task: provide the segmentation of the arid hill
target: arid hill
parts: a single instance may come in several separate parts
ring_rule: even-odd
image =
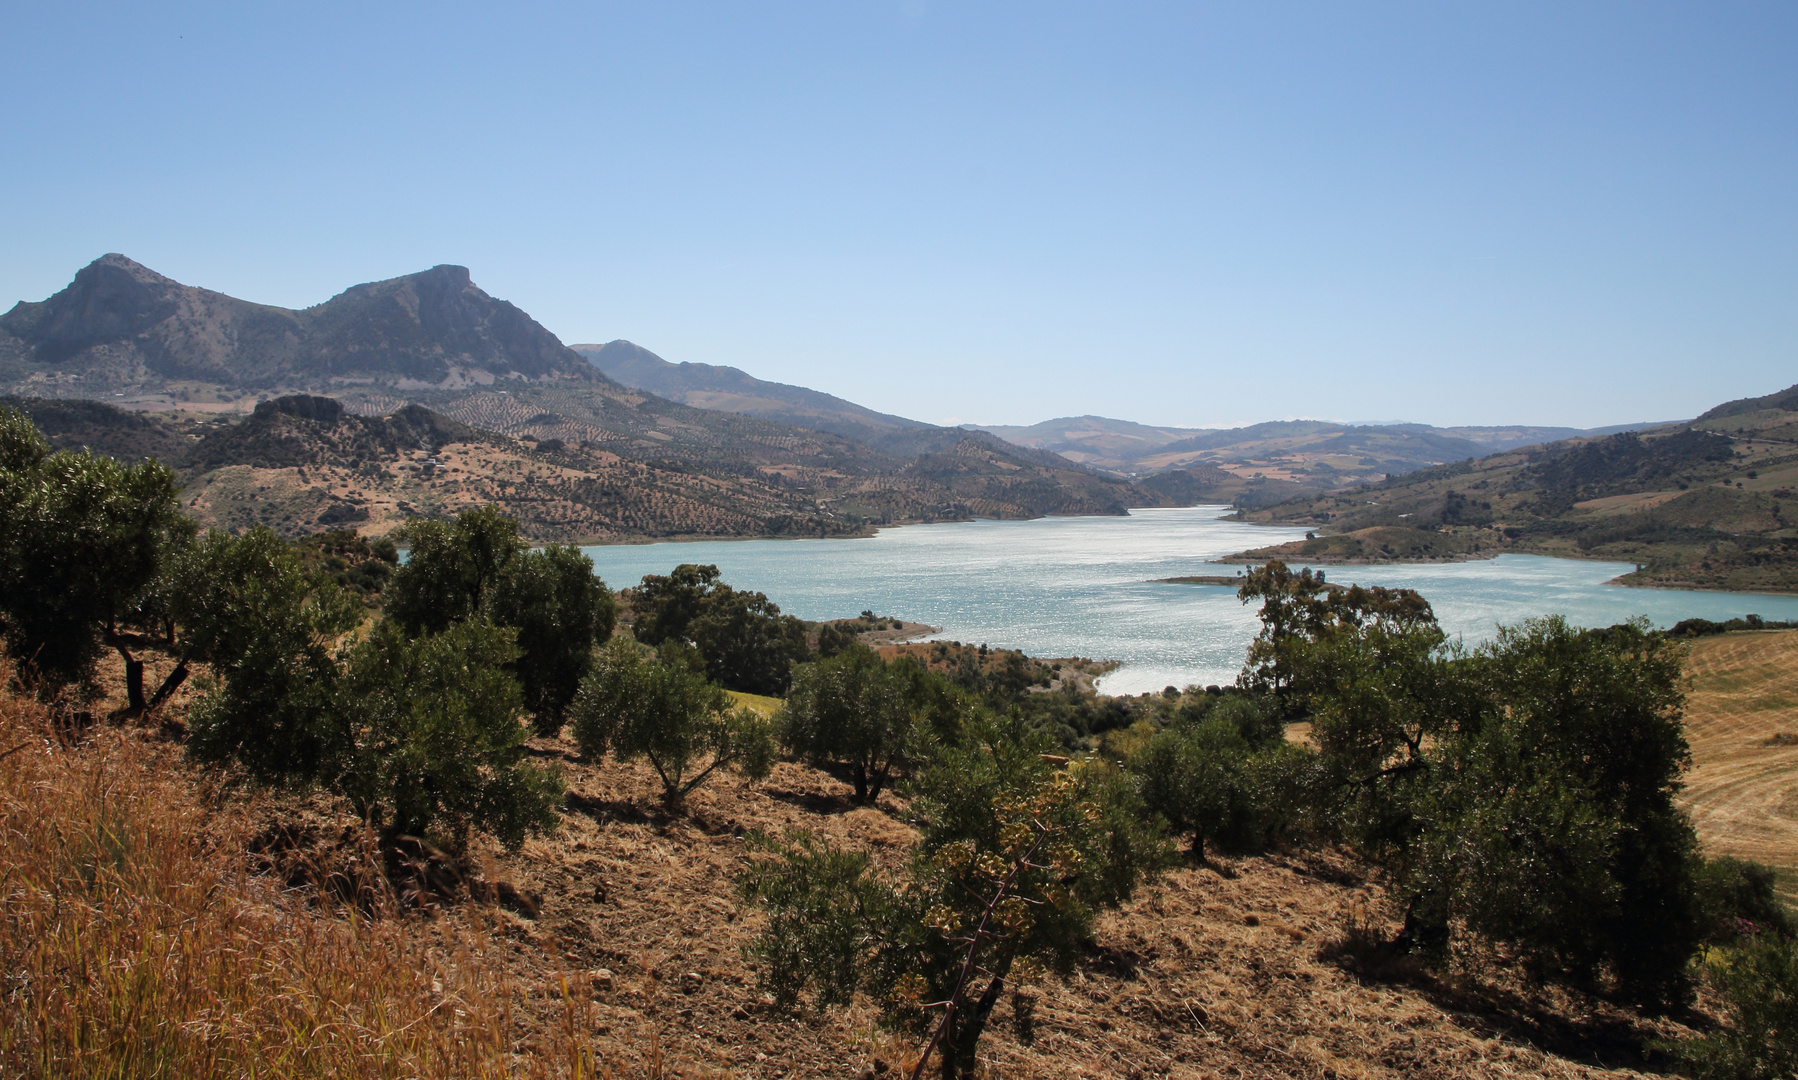
[[[1426,557],[1513,551],[1636,562],[1643,568],[1620,579],[1625,584],[1788,592],[1798,590],[1798,519],[1789,511],[1798,482],[1798,407],[1798,395],[1791,391],[1721,406],[1693,421],[1646,431],[1560,441],[1417,472],[1345,491],[1303,497],[1246,512],[1247,519],[1318,527],[1314,539],[1244,552],[1242,558],[1314,562],[1399,561],[1416,557],[1427,545]]]
[[[619,535],[727,535],[816,535],[858,531],[872,525],[976,517],[1026,518],[1050,514],[1121,514],[1131,505],[1160,504],[1164,499],[1041,450],[1015,446],[986,433],[899,422],[886,429],[854,429],[872,441],[761,417],[682,404],[615,383],[515,306],[481,292],[462,267],[447,267],[351,288],[322,304],[299,311],[251,303],[176,282],[120,255],[107,255],[79,272],[70,286],[43,302],[19,304],[0,319],[0,389],[29,399],[89,399],[137,409],[240,415],[258,402],[297,393],[334,397],[350,414],[385,417],[417,405],[474,429],[632,465],[634,472],[665,478],[688,499],[701,490],[718,513],[700,513],[684,503],[671,519],[695,524],[643,532],[645,518],[533,513],[507,504],[520,519],[565,522],[541,537]],[[62,410],[60,423],[80,425],[94,445],[97,415]],[[147,436],[125,439],[122,425],[104,440],[142,456]],[[269,467],[215,456],[206,465]]]
[[[221,807],[207,780],[184,764],[166,726],[57,736],[54,715],[9,693],[0,698],[0,731],[34,748],[0,761],[0,785],[12,823],[0,862],[26,879],[32,859],[79,856],[81,814],[101,814],[139,842],[111,855],[117,875],[106,905],[74,905],[87,946],[67,937],[0,937],[0,947],[40,981],[92,996],[123,985],[173,1023],[139,1031],[92,1002],[83,1007],[115,1024],[102,1032],[193,1066],[235,1076],[260,1055],[305,1053],[306,1075],[469,1075],[500,1062],[526,1076],[567,1076],[580,1061],[595,1075],[704,1078],[889,1077],[909,1065],[918,1046],[879,1029],[867,1003],[821,1016],[776,1012],[742,950],[762,924],[733,894],[748,830],[808,829],[892,863],[913,839],[902,799],[856,807],[839,777],[788,762],[760,785],[723,780],[697,790],[683,815],[665,811],[650,767],[582,759],[568,740],[534,742],[536,756],[560,763],[570,787],[560,832],[509,854],[485,847],[473,855],[473,873],[387,907],[371,922],[328,894],[308,900],[317,881],[353,883],[361,854],[348,808],[321,797],[266,797]],[[1676,1021],[1650,1022],[1598,1000],[1524,988],[1498,958],[1476,974],[1440,978],[1410,967],[1364,967],[1362,944],[1398,929],[1376,872],[1327,849],[1180,866],[1144,888],[1123,909],[1105,915],[1072,977],[1033,983],[1034,1030],[1019,1027],[1006,1005],[981,1047],[987,1076],[1029,1080],[1077,1078],[1634,1077],[1661,1071],[1666,1062],[1644,1044],[1683,1031]],[[203,1020],[231,1025],[235,1040],[187,1039],[179,1033]],[[231,963],[165,964],[177,940]],[[76,957],[130,980],[70,982]],[[46,902],[15,909],[21,919],[54,915]],[[184,688],[166,719],[178,722],[193,691]],[[100,1063],[112,1041],[98,1039],[83,1060]],[[347,1024],[357,1038],[328,1037]]]

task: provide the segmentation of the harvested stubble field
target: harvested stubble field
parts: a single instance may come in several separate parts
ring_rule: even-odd
[[[879,1030],[868,1005],[819,1017],[776,1014],[742,953],[760,923],[732,894],[747,830],[814,829],[896,866],[913,837],[900,800],[859,808],[833,776],[789,762],[755,786],[727,777],[694,793],[684,814],[668,814],[647,766],[580,760],[568,740],[533,743],[539,758],[559,761],[570,788],[561,831],[510,854],[487,848],[473,855],[472,891],[500,903],[447,899],[403,915],[392,901],[371,921],[263,872],[246,851],[257,835],[344,836],[344,810],[319,798],[243,798],[194,774],[158,729],[97,727],[71,743],[55,738],[44,711],[14,697],[5,705],[6,747],[26,747],[0,762],[6,902],[0,913],[0,958],[14,982],[3,993],[4,1054],[21,1075],[267,1075],[272,1061],[282,1075],[431,1076],[536,1075],[762,1078],[861,1077],[885,1063],[883,1080],[908,1063],[916,1044]],[[1501,964],[1450,980],[1392,967],[1358,976],[1356,941],[1397,931],[1377,879],[1341,852],[1291,852],[1174,870],[1100,921],[1092,948],[1071,979],[1036,985],[1037,1037],[1026,1046],[1003,1008],[982,1050],[984,1077],[1573,1077],[1638,1075],[1645,1040],[1679,1027],[1645,1022],[1598,1002],[1518,989]],[[105,900],[72,907],[30,867],[69,861],[43,844],[84,842],[104,820],[117,835],[136,835],[163,872],[142,874],[126,859],[108,879]],[[81,942],[104,943],[83,962],[117,977],[85,983],[68,973]],[[170,1071],[158,1072],[123,1054],[147,1033]],[[78,1052],[68,1044],[81,1010],[105,1018]],[[363,849],[327,843],[313,858],[340,868]]]
[[[1687,731],[1694,763],[1683,798],[1709,856],[1736,856],[1769,864],[1781,871],[1780,886],[1787,903],[1798,903],[1798,631],[1749,631],[1704,638],[1693,645],[1686,667],[1692,680],[1687,707]]]

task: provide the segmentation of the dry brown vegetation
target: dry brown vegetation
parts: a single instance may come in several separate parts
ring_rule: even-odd
[[[1698,640],[1686,665],[1692,679],[1686,719],[1694,764],[1684,798],[1708,855],[1746,858],[1772,865],[1781,872],[1781,889],[1788,903],[1798,901],[1798,631],[1737,632]]]
[[[757,786],[727,778],[697,790],[681,815],[665,810],[648,767],[579,759],[571,742],[538,740],[533,753],[561,764],[570,788],[560,831],[509,854],[483,847],[470,855],[472,891],[446,888],[425,898],[377,894],[364,915],[248,855],[277,826],[318,841],[312,864],[344,869],[359,852],[340,808],[316,798],[253,796],[205,782],[156,729],[60,728],[55,711],[9,696],[1,703],[0,814],[0,963],[10,982],[0,990],[0,1060],[9,1074],[53,1076],[318,1075],[391,1076],[583,1075],[770,1078],[892,1076],[916,1048],[880,1029],[869,1004],[820,1016],[776,1013],[742,952],[760,923],[732,894],[748,830],[814,829],[894,866],[913,840],[900,799],[860,808],[835,776],[788,762]],[[1663,1064],[1643,1056],[1647,1040],[1680,1031],[1593,1000],[1522,987],[1499,957],[1474,957],[1453,977],[1392,963],[1369,945],[1396,932],[1378,874],[1341,852],[1327,849],[1178,867],[1099,920],[1093,945],[1071,979],[1038,983],[1034,1040],[1002,1021],[982,1045],[985,1077],[1618,1077]],[[1694,804],[1718,787],[1709,746],[1728,742],[1718,702],[1746,694],[1740,713],[1776,713],[1775,691],[1731,690],[1730,678],[1788,680],[1798,633],[1709,639],[1694,655]],[[1733,835],[1701,820],[1708,841]]]
[[[335,854],[330,890],[295,882],[294,866],[252,856],[271,819],[294,814],[299,804],[233,793],[188,768],[161,728],[96,727],[85,714],[0,691],[0,1017],[0,1074],[23,1077],[342,1077],[369,1078],[636,1075],[636,1058],[608,1057],[560,1000],[525,1011],[486,910],[466,905],[453,920],[401,917],[402,901],[370,867],[369,849],[353,840]]]

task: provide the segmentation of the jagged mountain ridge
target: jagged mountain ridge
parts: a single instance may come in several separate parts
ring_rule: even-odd
[[[595,381],[597,373],[542,326],[511,303],[491,297],[473,284],[466,267],[443,265],[412,275],[354,286],[320,304],[300,310],[253,303],[177,282],[117,253],[103,256],[78,272],[69,286],[42,302],[20,302],[0,318],[0,377],[14,393],[94,397],[101,393],[132,394],[189,381],[235,390],[330,389],[347,385],[383,385],[401,389],[489,384],[500,379]],[[80,392],[44,394],[49,389]]]
[[[475,288],[464,268],[444,267],[348,289],[322,304],[299,311],[248,302],[176,282],[120,255],[107,255],[80,271],[71,285],[45,301],[19,304],[0,319],[0,390],[41,398],[88,398],[148,406],[244,409],[254,401],[296,391],[331,395],[353,413],[384,416],[416,403],[477,429],[633,460],[661,475],[691,474],[728,493],[781,491],[788,513],[835,521],[850,531],[876,524],[989,516],[1015,518],[1055,513],[1122,513],[1140,497],[1124,482],[1092,473],[1055,455],[1009,444],[983,433],[916,425],[894,417],[890,430],[869,432],[879,446],[827,431],[674,402],[613,381],[516,307]]]

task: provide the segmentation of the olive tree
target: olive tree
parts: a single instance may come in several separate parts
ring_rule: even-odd
[[[622,761],[645,757],[661,779],[666,803],[678,808],[689,793],[719,770],[729,768],[751,779],[765,778],[773,766],[774,744],[770,722],[751,710],[733,706],[729,694],[686,665],[643,656],[640,647],[620,638],[602,650],[592,672],[585,679],[572,709],[574,736],[583,754],[594,758],[609,752]]]
[[[1682,729],[1681,647],[1650,631],[1644,622],[1584,631],[1553,617],[1506,628],[1469,662],[1487,706],[1476,718],[1445,733],[1428,753],[1430,782],[1414,810],[1420,825],[1416,853],[1404,879],[1425,922],[1446,929],[1459,926],[1509,946],[1537,973],[1591,986],[1607,979],[1617,994],[1645,1007],[1678,1005],[1690,991],[1685,969],[1705,931],[1698,900],[1696,838],[1689,817],[1674,802],[1690,756]]]
[[[777,721],[781,743],[788,751],[817,765],[837,762],[849,768],[857,802],[874,802],[894,774],[908,770],[919,761],[923,746],[934,734],[950,734],[964,708],[952,685],[908,657],[889,663],[864,645],[852,644],[832,657],[796,666],[792,687]]]
[[[670,641],[694,648],[702,656],[708,677],[728,689],[764,695],[784,695],[789,688],[793,666],[808,657],[804,625],[794,617],[781,614],[778,605],[759,592],[739,591],[721,581],[717,566],[682,564],[666,576],[646,575],[632,594],[635,639],[654,647]]]
[[[563,727],[568,707],[591,665],[594,645],[611,637],[616,607],[611,592],[593,572],[592,560],[572,546],[554,545],[531,551],[519,536],[516,522],[490,506],[464,512],[452,523],[415,519],[406,525],[404,535],[411,546],[406,563],[392,576],[385,613],[414,636],[437,633],[463,621],[482,619],[516,630],[517,655],[507,666],[521,684],[524,701],[540,734],[555,735]]]
[[[978,1043],[1009,988],[1015,1022],[1028,1031],[1033,999],[1020,988],[1046,971],[1068,974],[1081,954],[1099,910],[1120,904],[1146,876],[1167,863],[1168,849],[1125,777],[1104,762],[1083,761],[1057,771],[1045,758],[1056,745],[1014,719],[973,723],[962,742],[945,749],[911,784],[920,837],[904,870],[883,875],[869,858],[802,834],[781,841],[762,837],[738,885],[742,896],[765,907],[769,921],[749,952],[764,963],[764,985],[788,1008],[807,999],[820,1010],[864,993],[882,1006],[884,1022],[927,1039],[919,1067],[939,1051],[939,1074],[951,1080],[973,1069]]]
[[[449,823],[446,843],[458,845],[471,827],[488,830],[513,847],[528,833],[553,827],[558,778],[526,761],[519,686],[507,667],[517,656],[513,633],[477,618],[449,624],[440,633],[409,637],[395,621],[377,622],[359,642],[345,638],[366,618],[362,604],[307,563],[295,546],[261,526],[239,537],[215,532],[203,538],[175,570],[172,609],[178,622],[183,661],[205,660],[211,672],[190,715],[189,751],[198,761],[239,766],[258,781],[296,787],[318,786],[349,797],[366,820],[390,840]]]
[[[0,584],[0,621],[9,653],[52,685],[91,682],[95,663],[105,647],[116,649],[126,663],[128,710],[141,713],[148,705],[143,688],[143,664],[135,650],[163,646],[167,629],[154,611],[158,578],[192,534],[192,525],[179,513],[174,473],[156,461],[130,465],[90,452],[55,451],[22,413],[0,408]]]
[[[460,847],[470,828],[483,829],[515,849],[528,833],[552,830],[563,789],[557,773],[527,761],[519,685],[505,668],[517,655],[512,632],[477,619],[453,624],[440,633],[412,639],[391,623],[380,624],[346,656],[342,704],[353,723],[345,770],[337,784],[369,821],[389,836],[418,836],[447,821],[449,842]]]
[[[211,672],[189,717],[189,754],[208,763],[236,762],[262,782],[304,785],[332,779],[344,769],[351,740],[351,721],[342,707],[341,676],[337,653],[338,640],[362,622],[363,606],[321,572],[308,568],[294,546],[265,527],[257,525],[240,537],[215,531],[202,538],[172,572],[172,608],[180,627],[181,662],[207,661]]]

